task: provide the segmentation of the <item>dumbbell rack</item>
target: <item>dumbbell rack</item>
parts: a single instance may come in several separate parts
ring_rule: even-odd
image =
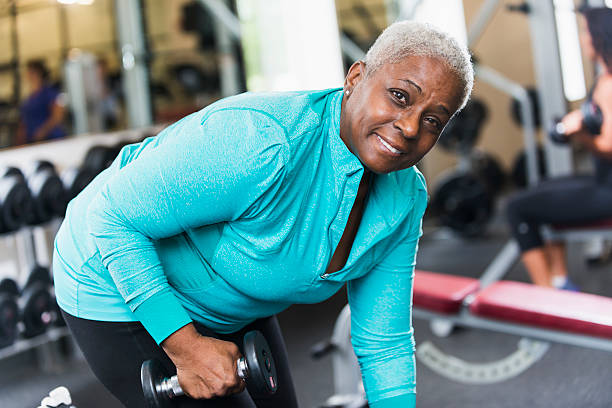
[[[36,350],[40,369],[46,372],[56,372],[59,364],[58,349],[51,344],[65,337],[69,336],[69,330],[65,327],[56,327],[48,330],[44,333],[38,336],[28,339],[19,339],[10,346],[0,349],[0,360],[8,358],[29,350]]]
[[[50,327],[43,333],[31,338],[19,338],[11,345],[0,349],[0,361],[27,351],[35,351],[40,371],[47,372],[57,372],[61,370],[62,362],[65,358],[64,354],[60,349],[58,341],[64,338],[71,339],[68,327]],[[55,219],[42,225],[24,226],[18,231],[11,233],[15,239],[18,269],[21,278],[37,264],[48,266],[51,259],[48,249],[48,238],[49,230],[56,232],[59,224],[59,219]],[[76,350],[75,346],[71,344],[68,350]]]

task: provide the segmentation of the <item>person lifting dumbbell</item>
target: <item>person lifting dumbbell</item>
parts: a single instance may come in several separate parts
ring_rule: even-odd
[[[53,262],[56,295],[68,326],[97,378],[125,405],[131,408],[147,407],[139,378],[142,362],[153,358],[178,376],[167,385],[176,385],[191,398],[176,398],[177,406],[296,408],[297,402],[283,339],[275,315],[295,303],[314,303],[327,299],[347,284],[352,313],[354,349],[361,362],[366,393],[371,408],[411,407],[415,405],[415,365],[411,315],[411,292],[416,252],[427,195],[424,178],[414,166],[432,148],[451,117],[467,103],[473,84],[473,70],[468,50],[448,35],[428,25],[406,20],[389,26],[378,38],[363,60],[351,65],[342,88],[324,90],[278,93],[248,93],[220,100],[166,128],[160,134],[122,150],[117,160],[72,200],[56,238]],[[278,377],[275,394],[258,395],[236,374],[243,335],[252,330],[260,331],[269,344]]]
[[[515,194],[508,202],[507,215],[511,230],[522,252],[521,257],[533,282],[538,285],[573,290],[579,289],[568,277],[565,247],[562,242],[544,242],[539,227],[544,224],[570,225],[592,222],[612,217],[612,8],[582,8],[585,25],[581,32],[581,44],[586,55],[601,67],[601,71],[587,99],[580,109],[570,112],[554,125],[549,134],[552,140],[558,143],[578,142],[593,153],[595,168],[594,175],[577,175],[545,180],[533,188]]]
[[[580,109],[569,113],[564,118],[555,120],[549,130],[549,137],[554,143],[561,144],[565,144],[569,143],[571,135],[580,131],[587,132],[590,136],[595,136],[600,134],[603,121],[603,116],[600,107],[593,101],[591,93],[586,101],[582,103]]]

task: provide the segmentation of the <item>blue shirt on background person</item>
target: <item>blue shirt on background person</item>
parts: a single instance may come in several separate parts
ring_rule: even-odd
[[[52,107],[57,101],[60,96],[60,92],[53,86],[46,84],[30,95],[20,107],[21,119],[25,127],[25,142],[30,143],[34,141],[36,131],[49,119],[52,114]],[[60,124],[53,127],[47,134],[46,140],[63,138],[67,134],[61,124]]]

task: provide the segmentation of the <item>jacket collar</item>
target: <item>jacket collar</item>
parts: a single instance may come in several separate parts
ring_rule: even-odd
[[[340,136],[340,127],[341,105],[344,93],[341,87],[337,91],[332,94],[329,104],[329,116],[328,143],[330,151],[332,163],[336,177],[341,180],[365,169],[359,160],[348,148]]]

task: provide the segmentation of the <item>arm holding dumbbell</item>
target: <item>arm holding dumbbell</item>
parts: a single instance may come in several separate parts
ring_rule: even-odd
[[[591,134],[583,128],[579,131],[569,136],[583,145],[595,154],[606,159],[612,159],[612,78],[608,77],[604,77],[599,80],[593,96],[593,101],[601,110],[603,120],[600,132],[595,135]]]
[[[571,140],[575,140],[597,155],[607,159],[612,159],[612,79],[608,78],[601,78],[594,92],[592,102],[586,102],[579,110],[571,111],[558,122],[553,125],[550,132],[551,140],[557,143],[567,143]],[[597,112],[590,112],[590,110],[597,110]],[[596,126],[601,122],[601,126]]]
[[[206,399],[228,395],[242,391],[245,387],[244,382],[237,375],[237,362],[240,358],[241,354],[237,346],[233,343],[203,336],[198,333],[191,322],[179,329],[162,342],[161,346],[176,366],[179,383],[184,393],[192,398],[201,399]]]

